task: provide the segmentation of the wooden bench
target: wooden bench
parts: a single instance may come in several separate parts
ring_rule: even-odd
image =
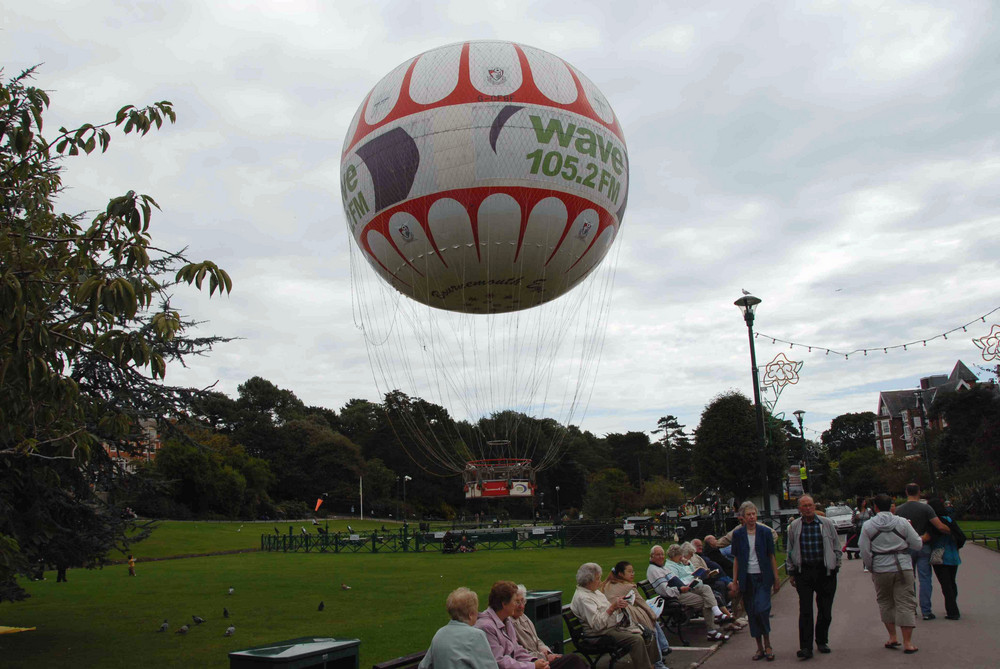
[[[373,665],[373,669],[415,669],[426,654],[426,650],[419,652],[395,658],[391,660]]]
[[[598,663],[605,655],[610,658],[606,669],[613,669],[616,662],[627,654],[627,649],[620,647],[611,637],[603,635],[597,636],[586,636],[582,623],[572,611],[569,605],[563,605],[562,610],[562,616],[571,637],[564,640],[564,644],[572,643],[576,653],[582,656],[589,664],[592,669],[597,669]]]
[[[665,597],[655,591],[648,580],[642,580],[637,584],[646,599],[657,597],[663,597],[664,605],[660,618],[666,630],[676,635],[683,646],[689,646],[690,642],[685,638],[683,630],[685,626],[692,624],[694,619],[702,617],[702,611],[682,604],[677,598]]]

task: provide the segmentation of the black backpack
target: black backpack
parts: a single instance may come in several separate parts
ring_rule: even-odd
[[[946,524],[950,530],[951,534],[950,535],[958,549],[960,549],[965,545],[967,537],[963,531],[955,521],[949,517]]]

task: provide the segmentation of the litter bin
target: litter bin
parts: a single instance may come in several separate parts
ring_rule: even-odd
[[[287,669],[313,668],[334,669],[359,669],[359,649],[360,641],[356,639],[341,639],[325,637],[301,637],[229,653],[230,669],[257,669],[261,667],[281,667]]]
[[[534,624],[539,637],[544,643],[556,653],[561,654],[563,650],[563,629],[561,591],[529,591],[526,596],[525,613]]]

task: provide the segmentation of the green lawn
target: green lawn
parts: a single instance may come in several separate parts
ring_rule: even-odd
[[[252,553],[138,563],[136,578],[129,578],[124,564],[99,570],[70,570],[68,583],[56,583],[50,571],[45,581],[25,584],[32,597],[24,602],[0,604],[0,624],[39,628],[32,632],[0,636],[0,656],[3,667],[75,666],[84,667],[228,667],[227,652],[300,636],[316,635],[361,639],[361,667],[427,647],[435,630],[447,621],[443,600],[451,590],[463,584],[479,592],[483,607],[490,584],[502,577],[524,583],[531,589],[562,589],[564,604],[573,596],[575,570],[584,561],[597,561],[607,571],[617,560],[630,559],[642,574],[649,550],[640,544],[627,547],[592,549],[542,549],[485,551],[469,554],[286,554]],[[136,545],[133,552],[139,557],[259,546],[260,529],[272,526],[235,523],[164,523],[149,541]],[[209,621],[183,637],[172,632],[190,619],[196,613]],[[223,606],[230,610],[237,634],[224,638]],[[171,622],[170,634],[155,632],[165,617]],[[327,605],[323,613],[316,610],[321,599]],[[232,597],[226,593],[231,584],[236,589]],[[351,590],[341,590],[341,582],[351,585]],[[366,526],[350,521],[355,530]]]

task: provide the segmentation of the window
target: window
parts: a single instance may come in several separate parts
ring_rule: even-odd
[[[911,439],[911,433],[910,426],[904,423],[903,430],[903,436],[905,441],[909,442]]]
[[[891,435],[890,425],[890,421],[887,419],[883,419],[881,422],[881,435]]]
[[[883,439],[883,450],[886,455],[891,455],[893,452],[893,447],[891,438]]]
[[[913,423],[914,427],[921,427],[922,425],[922,421],[921,417],[917,416],[916,415],[913,419]]]

